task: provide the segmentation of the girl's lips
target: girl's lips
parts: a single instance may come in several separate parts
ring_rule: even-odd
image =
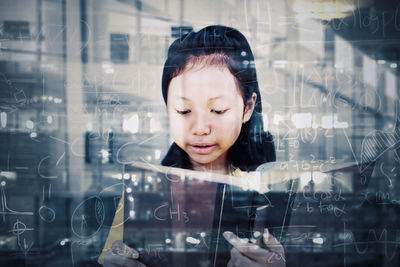
[[[206,154],[212,151],[216,146],[216,145],[199,146],[194,145],[190,145],[190,147],[195,153],[202,154]]]

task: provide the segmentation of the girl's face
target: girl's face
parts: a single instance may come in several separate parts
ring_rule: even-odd
[[[244,102],[240,90],[237,85],[234,77],[227,68],[210,66],[205,67],[200,66],[186,70],[181,74],[172,79],[169,86],[167,104],[171,135],[177,145],[185,151],[189,156],[194,169],[202,169],[227,172],[226,162],[228,149],[236,142],[241,130],[242,124],[249,120],[253,111],[256,98],[255,92],[252,98],[247,104],[245,109]]]

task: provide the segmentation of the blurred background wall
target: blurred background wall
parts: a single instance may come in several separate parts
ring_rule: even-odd
[[[84,200],[121,181],[137,178],[124,172],[124,166],[134,160],[145,160],[152,163],[159,163],[171,143],[165,107],[161,95],[161,75],[169,44],[181,34],[213,24],[222,24],[237,28],[248,38],[255,56],[255,62],[247,62],[256,66],[262,96],[264,127],[274,135],[278,161],[324,160],[354,162],[378,160],[368,190],[368,201],[384,200],[395,206],[400,204],[400,184],[398,180],[400,157],[399,61],[400,57],[400,5],[399,1],[353,0],[286,0],[282,1],[264,0],[95,0],[1,0],[0,5],[0,175],[1,183],[0,250],[2,262],[25,265],[46,263],[50,266],[63,263],[79,266],[81,259],[73,254],[75,250],[98,251],[108,232],[100,226],[86,230],[84,212],[77,214]],[[367,224],[387,220],[396,225],[397,216],[385,209],[366,219]],[[390,250],[398,260],[399,229],[390,224],[394,232]],[[399,262],[383,256],[379,264],[393,266]],[[311,253],[315,258],[321,245],[318,238]],[[352,182],[343,182],[350,193],[353,189]],[[304,178],[300,190],[310,182]],[[370,153],[368,144],[372,144],[375,153]],[[158,181],[146,180],[150,186]]]

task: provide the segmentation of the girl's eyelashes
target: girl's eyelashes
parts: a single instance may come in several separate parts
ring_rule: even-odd
[[[176,110],[177,112],[178,113],[182,115],[183,115],[187,114],[191,112],[190,110]]]
[[[224,114],[225,112],[229,110],[230,109],[225,109],[221,110],[211,109],[211,112],[219,115]],[[176,111],[178,114],[185,115],[191,112],[191,110],[179,110],[177,109]]]
[[[211,112],[213,112],[219,115],[222,114],[223,114],[229,109],[220,110],[212,109]]]

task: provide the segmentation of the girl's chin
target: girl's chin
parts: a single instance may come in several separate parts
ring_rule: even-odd
[[[198,157],[194,158],[191,158],[191,161],[196,164],[199,165],[207,165],[211,164],[215,162],[215,159],[206,159],[203,157],[200,158]]]
[[[199,165],[207,165],[215,163],[217,162],[215,162],[217,158],[209,155],[190,155],[190,159],[192,162],[193,163]]]
[[[193,165],[204,166],[211,166],[226,165],[222,163],[220,157],[213,155],[189,155],[191,161]]]

